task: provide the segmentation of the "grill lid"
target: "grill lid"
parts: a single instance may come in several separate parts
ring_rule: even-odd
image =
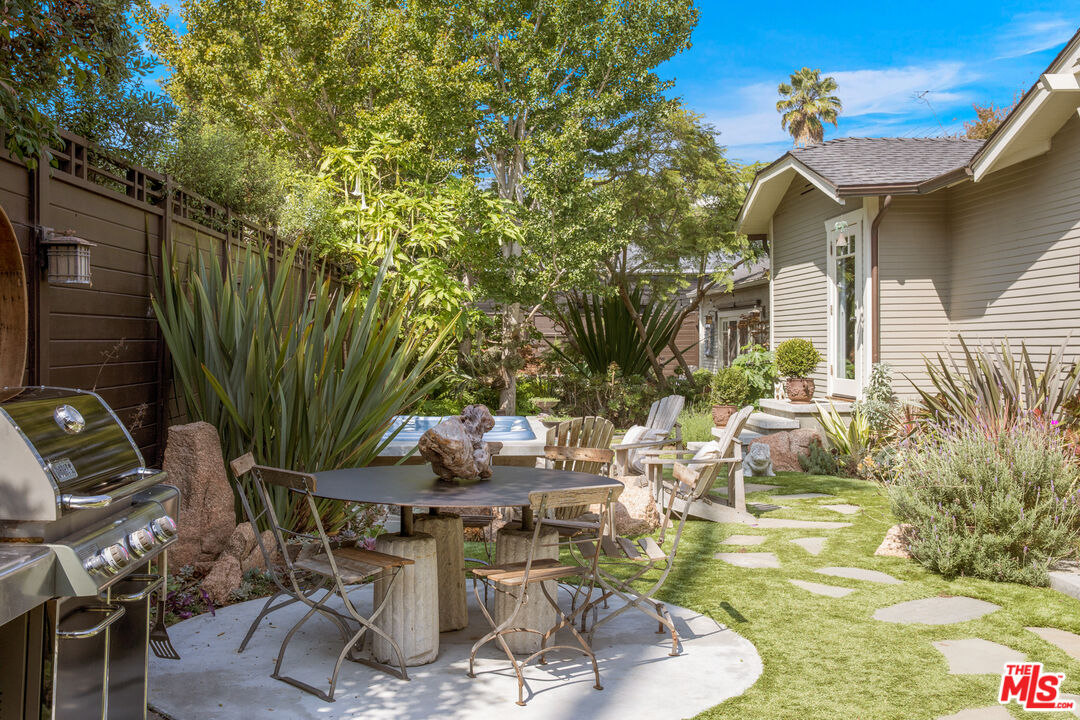
[[[97,394],[92,392],[57,388],[22,388],[14,396],[0,404],[0,457],[12,459],[0,465],[0,520],[37,520],[56,519],[60,494],[100,495],[139,477],[144,464],[140,451],[118,418]]]

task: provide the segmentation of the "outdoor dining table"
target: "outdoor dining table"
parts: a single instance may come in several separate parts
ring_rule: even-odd
[[[492,507],[521,507],[521,523],[510,523],[498,531],[495,562],[499,564],[526,560],[535,525],[529,497],[530,492],[620,485],[618,480],[584,472],[511,466],[495,466],[493,476],[486,480],[451,482],[440,481],[428,465],[400,465],[342,469],[315,473],[317,497],[399,507],[400,533],[385,533],[376,538],[375,550],[415,560],[405,571],[405,577],[392,588],[394,595],[377,623],[395,638],[406,656],[406,665],[421,665],[434,661],[438,654],[438,633],[467,626],[467,612],[464,561],[464,535],[460,515],[437,512],[441,508]],[[544,630],[555,623],[555,613],[546,603],[535,602],[518,614],[524,626]],[[507,638],[513,652],[529,652],[539,648],[540,637],[534,633],[517,633]],[[557,531],[545,527],[537,557],[558,558]],[[509,613],[512,603],[503,593],[495,593],[495,620]],[[377,660],[390,657],[390,645],[375,638],[372,646]],[[385,583],[375,583],[376,605],[385,594]],[[429,508],[429,513],[415,518],[414,507]]]

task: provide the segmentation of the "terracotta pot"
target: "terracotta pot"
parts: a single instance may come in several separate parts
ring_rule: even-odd
[[[724,427],[732,415],[738,411],[738,407],[734,405],[721,404],[712,406],[712,416],[716,427]]]
[[[786,391],[789,402],[798,403],[807,404],[812,400],[815,389],[815,385],[814,380],[807,378],[789,378],[786,382]]]

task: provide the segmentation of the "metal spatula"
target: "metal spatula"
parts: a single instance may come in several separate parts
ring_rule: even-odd
[[[167,557],[168,551],[163,551],[161,558],[161,566],[162,576],[165,581],[158,595],[157,609],[155,622],[149,633],[149,647],[157,657],[164,659],[179,660],[180,656],[172,644],[167,631],[164,620],[165,610],[165,603],[168,591],[168,562]]]

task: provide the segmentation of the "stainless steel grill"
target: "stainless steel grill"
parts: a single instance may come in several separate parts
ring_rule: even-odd
[[[91,392],[54,388],[19,388],[0,391],[0,471],[0,720],[31,718],[145,718],[150,600],[165,581],[152,567],[161,567],[166,547],[175,540],[178,490],[164,483],[166,473],[145,467],[142,455],[124,426],[99,396]]]

